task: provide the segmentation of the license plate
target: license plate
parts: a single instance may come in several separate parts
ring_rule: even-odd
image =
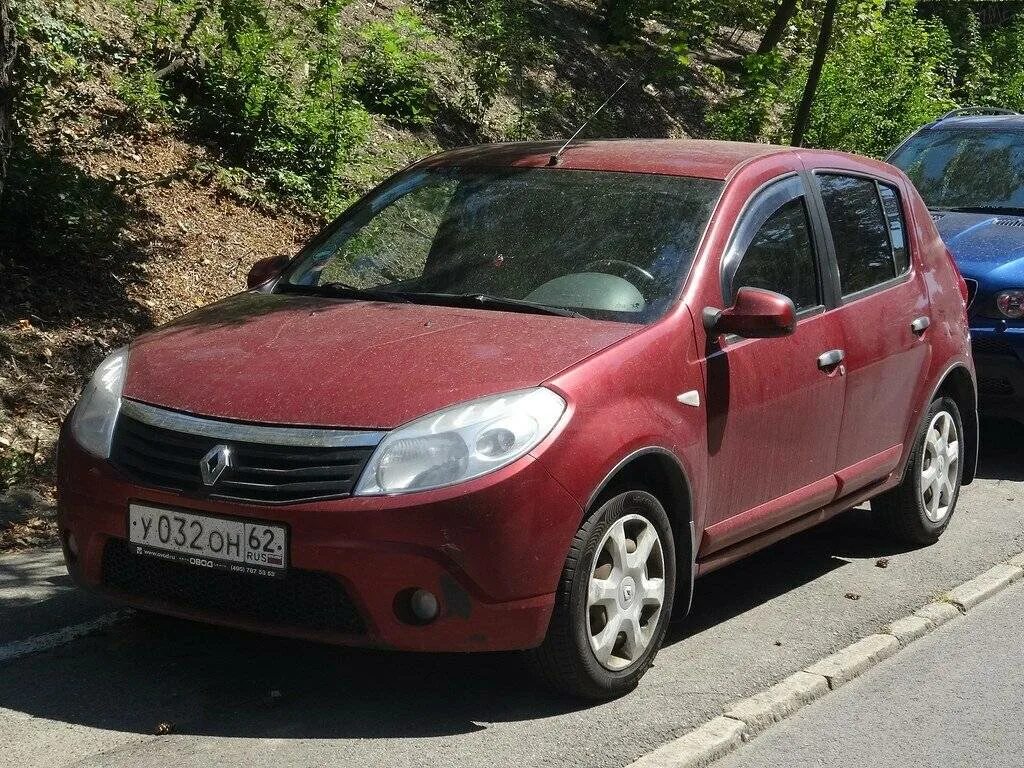
[[[262,576],[280,576],[287,569],[288,551],[288,532],[286,526],[223,518],[133,503],[129,505],[129,538],[137,554],[186,563],[196,566]]]

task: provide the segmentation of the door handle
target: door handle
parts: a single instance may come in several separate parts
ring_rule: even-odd
[[[840,349],[835,349],[825,352],[818,356],[817,360],[817,364],[820,369],[825,370],[833,368],[843,362],[845,355],[844,350]]]
[[[930,318],[927,316],[921,316],[912,321],[911,325],[911,329],[914,334],[920,336],[930,325]]]

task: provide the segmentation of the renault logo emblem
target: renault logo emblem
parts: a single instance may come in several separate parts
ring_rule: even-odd
[[[225,445],[216,445],[200,461],[200,469],[203,483],[207,486],[213,486],[217,483],[224,472],[231,464],[231,449]]]

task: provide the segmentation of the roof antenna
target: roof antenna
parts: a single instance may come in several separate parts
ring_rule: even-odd
[[[614,99],[619,93],[634,77],[635,73],[627,76],[615,90],[580,126],[560,147],[557,151],[550,156],[548,166],[554,166],[558,165],[560,157],[569,146],[582,132]]]

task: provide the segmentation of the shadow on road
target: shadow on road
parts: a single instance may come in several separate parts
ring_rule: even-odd
[[[430,655],[351,650],[265,637],[141,614],[127,623],[49,654],[23,659],[6,667],[0,677],[0,707],[47,719],[124,732],[151,733],[160,722],[173,722],[175,733],[239,737],[298,738],[409,738],[469,733],[486,728],[488,723],[541,719],[585,708],[587,704],[544,694],[532,684],[516,654]],[[669,643],[677,643],[845,565],[845,558],[894,552],[872,543],[858,510],[702,579],[691,617],[669,635]]]
[[[353,650],[264,637],[141,614],[130,621],[50,653],[25,658],[4,666],[0,678],[0,707],[54,721],[130,733],[151,734],[160,722],[173,723],[174,733],[234,737],[337,739],[417,738],[473,733],[495,723],[544,719],[577,711],[589,705],[541,693],[526,675],[520,657],[514,654],[426,655]],[[902,551],[874,532],[868,509],[859,508],[701,579],[690,618],[671,629],[667,643],[703,642],[696,638],[718,625],[814,581],[857,560],[896,555]],[[1017,425],[987,425],[979,472],[981,478],[1024,479],[1024,454]]]
[[[980,453],[977,476],[984,479],[1019,481],[1024,480],[1024,425],[1010,420],[984,420],[981,425]]]

